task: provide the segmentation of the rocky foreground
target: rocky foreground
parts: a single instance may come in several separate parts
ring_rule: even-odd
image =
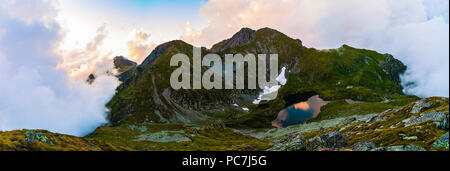
[[[274,151],[431,151],[448,151],[449,131],[449,125],[448,98],[433,97],[418,101],[402,107],[387,110],[381,113],[364,116],[342,118],[338,125],[325,128],[320,128],[316,131],[300,133],[296,133],[294,128],[288,128],[294,131],[287,135],[277,139],[274,143],[275,145],[267,150]],[[272,136],[269,132],[267,136]]]
[[[178,150],[183,150],[256,151],[266,150],[271,151],[448,151],[449,129],[449,98],[432,97],[417,101],[401,107],[390,109],[380,113],[351,116],[313,122],[282,128],[250,129],[234,129],[226,128],[222,122],[214,122],[204,127],[191,127],[180,125],[160,124],[134,125],[119,127],[101,127],[86,137],[78,137],[54,133],[43,130],[21,130],[5,132],[0,132],[0,151],[126,151],[143,150],[147,151]]]

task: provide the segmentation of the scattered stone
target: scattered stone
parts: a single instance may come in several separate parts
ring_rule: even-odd
[[[143,134],[138,136],[134,141],[142,141],[161,142],[188,142],[193,141],[184,135],[184,131],[160,131],[162,132],[158,132],[147,134]]]
[[[374,149],[376,149],[376,147],[374,143],[375,142],[370,141],[366,141],[355,145],[354,146],[352,149],[354,151],[370,151]]]
[[[428,121],[432,120],[433,121],[438,121],[445,120],[446,116],[444,112],[440,111],[440,112],[433,111],[431,112],[425,113],[418,117],[414,117],[406,119],[401,122],[403,122],[405,123],[405,127],[422,123]]]
[[[405,146],[403,145],[399,145],[401,146],[394,146],[385,148],[386,151],[425,151],[427,150],[423,148],[418,146],[413,145],[409,145]]]
[[[418,137],[416,136],[411,136],[409,137],[403,137],[403,140],[416,141],[418,140]]]
[[[432,146],[438,148],[442,148],[449,149],[449,132],[448,132],[442,136],[437,140],[434,142]]]
[[[366,123],[370,123],[380,121],[382,121],[386,119],[386,117],[385,117],[374,116],[366,120]]]

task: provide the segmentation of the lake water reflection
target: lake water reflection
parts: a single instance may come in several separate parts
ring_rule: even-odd
[[[279,112],[277,118],[273,121],[272,122],[272,126],[279,128],[281,128],[289,126],[303,123],[310,119],[315,118],[319,115],[321,107],[329,103],[328,101],[325,101],[318,96],[320,95],[316,95],[311,97],[306,101],[300,102],[290,106],[283,110]]]

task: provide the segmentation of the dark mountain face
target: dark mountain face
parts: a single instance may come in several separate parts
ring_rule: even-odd
[[[127,67],[132,67],[137,66],[137,63],[134,62],[129,60],[122,56],[118,56],[113,59],[113,62],[115,66],[116,67],[120,69]]]
[[[134,73],[137,66],[137,63],[136,63],[125,58],[121,56],[117,56],[119,57],[115,57],[113,61],[114,63],[115,68],[118,69],[119,73],[118,77],[120,81],[125,82],[130,78],[131,78],[132,74]],[[122,85],[121,87],[123,87]]]
[[[257,105],[252,103],[262,90],[252,90],[248,89],[240,90],[208,90],[204,89],[196,90],[173,90],[170,85],[170,74],[178,67],[170,67],[169,63],[172,56],[179,53],[187,54],[192,62],[192,50],[193,46],[179,40],[166,43],[159,46],[137,67],[118,58],[117,63],[130,64],[119,68],[128,68],[131,73],[122,79],[124,83],[119,88],[117,93],[107,105],[111,112],[109,116],[112,125],[158,122],[163,123],[202,124],[214,120],[223,120],[227,125],[236,126],[262,127],[269,126],[271,122],[286,105],[285,97],[289,97],[308,92],[313,92],[322,98],[330,101],[344,99],[352,99],[362,101],[380,101],[394,95],[403,95],[398,75],[407,69],[402,63],[388,54],[380,54],[374,51],[353,48],[345,45],[337,49],[321,50],[304,47],[299,39],[293,39],[273,29],[265,28],[256,31],[244,28],[229,39],[223,41],[215,45],[209,50],[202,48],[202,56],[212,52],[219,54],[222,58],[226,54],[278,54],[280,73],[283,66],[286,70],[287,83],[279,91],[277,98],[271,101],[263,101]],[[248,107],[249,111],[241,110]],[[203,72],[208,68],[203,68]]]
[[[216,53],[224,50],[230,48],[244,45],[254,40],[256,31],[253,30],[248,28],[243,28],[231,38],[223,41],[213,46],[210,51],[214,53]]]
[[[113,59],[113,63],[116,70],[117,68],[118,73],[119,74],[115,76],[119,79],[119,81],[125,83],[118,87],[118,89],[124,88],[123,87],[127,86],[126,83],[129,78],[133,75],[137,66],[137,63],[134,62],[129,60],[122,56],[118,56]],[[96,77],[93,73],[91,74],[90,74],[86,80],[87,84],[91,84],[95,81]],[[109,71],[108,70],[106,74],[111,74],[113,72]]]

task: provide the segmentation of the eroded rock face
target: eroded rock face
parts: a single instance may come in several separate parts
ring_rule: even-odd
[[[406,71],[407,67],[400,61],[396,59],[391,55],[390,54],[386,54],[386,58],[385,62],[380,65],[383,70],[385,71],[389,78],[398,83],[400,82],[398,75],[403,73]]]

